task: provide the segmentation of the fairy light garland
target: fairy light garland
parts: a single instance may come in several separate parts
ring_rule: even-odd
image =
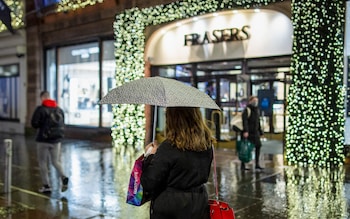
[[[85,8],[83,7],[94,5],[98,3],[101,3],[105,0],[62,0],[58,3],[57,12],[59,12],[75,10],[81,8]]]
[[[282,1],[284,0],[243,0],[239,1],[225,0],[210,0],[206,1],[200,0],[185,0],[175,2],[165,5],[159,5],[152,7],[142,9],[134,8],[127,10],[122,13],[117,15],[114,23],[116,68],[116,85],[119,86],[127,82],[144,77],[144,70],[145,63],[144,58],[145,38],[144,31],[147,26],[160,24],[177,20],[226,9],[239,8],[245,8],[256,7],[269,4],[269,3]],[[122,105],[115,105],[113,110],[114,114],[114,118],[112,128],[112,136],[114,147],[121,147],[133,145],[136,148],[143,148],[145,135],[144,105],[131,106]]]
[[[11,11],[11,14],[10,12],[12,22],[11,22],[13,29],[18,29],[24,27],[24,1],[6,0],[5,0],[4,1]],[[0,32],[7,31],[7,29],[5,25],[1,22],[0,23]]]
[[[14,29],[18,29],[24,27],[24,1],[6,0],[4,0],[4,1],[10,9],[11,11],[12,26]],[[60,0],[62,1],[57,4],[57,8],[56,11],[59,12],[75,10],[81,8],[85,8],[83,7],[94,5],[98,3],[101,3],[105,0]],[[7,29],[5,25],[1,22],[0,23],[0,32],[7,31]]]
[[[293,82],[290,87],[288,99],[289,124],[287,129],[286,142],[286,157],[289,164],[299,164],[304,165],[329,167],[335,165],[342,165],[344,160],[343,147],[344,149],[344,103],[345,89],[343,85],[343,31],[345,19],[345,6],[343,1],[303,0],[293,0],[292,5],[294,33],[293,51],[291,69],[293,76]]]

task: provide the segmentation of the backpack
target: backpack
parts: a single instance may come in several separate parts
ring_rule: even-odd
[[[50,140],[48,141],[56,140],[60,139],[64,137],[64,117],[63,113],[60,108],[56,107],[58,108],[45,108],[46,113],[47,115],[45,123],[45,126],[43,127],[42,136],[44,140]]]
[[[242,114],[238,114],[238,113],[232,118],[231,123],[233,131],[240,132],[242,132],[243,128]],[[250,117],[251,111],[249,107],[245,108],[247,109],[248,118]]]

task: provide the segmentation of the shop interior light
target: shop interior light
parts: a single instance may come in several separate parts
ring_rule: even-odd
[[[281,73],[290,72],[290,67],[284,67],[280,68],[277,68],[277,72]]]

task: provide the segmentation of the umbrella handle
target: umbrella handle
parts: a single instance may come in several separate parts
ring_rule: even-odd
[[[154,122],[153,127],[152,142],[156,141],[155,140],[156,134],[156,129],[157,117],[157,113],[158,109],[156,104],[154,110],[154,120],[153,118]]]

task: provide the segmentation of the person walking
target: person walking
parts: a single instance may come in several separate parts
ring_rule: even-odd
[[[260,151],[262,145],[260,139],[263,134],[260,123],[260,115],[258,105],[258,97],[254,96],[249,97],[249,101],[247,106],[244,110],[242,114],[243,128],[242,134],[242,138],[245,138],[253,144],[254,144],[255,150],[255,169],[260,171],[263,169],[260,165],[259,163]],[[242,170],[246,170],[245,164],[243,161],[241,164],[241,168]]]
[[[150,214],[150,219],[181,219],[185,218],[198,219],[209,219],[208,195],[204,185],[208,180],[213,157],[212,146],[213,141],[211,132],[204,122],[199,108],[185,107],[168,107],[166,110],[166,139],[158,146],[155,142],[146,146],[145,150],[148,151],[150,147],[153,147],[152,151],[145,159],[143,163],[143,172],[141,176],[141,183],[145,193],[149,193],[151,197]]]
[[[62,191],[67,190],[69,178],[65,174],[61,165],[60,161],[61,141],[64,135],[64,114],[62,109],[57,106],[57,101],[50,99],[50,95],[48,91],[42,91],[40,94],[42,104],[36,108],[34,112],[31,120],[31,124],[33,128],[37,129],[36,141],[37,143],[37,157],[39,165],[41,178],[43,186],[39,188],[39,192],[43,193],[47,193],[51,192],[51,188],[49,179],[48,162],[50,159],[53,166],[54,166],[58,173],[62,182]]]

